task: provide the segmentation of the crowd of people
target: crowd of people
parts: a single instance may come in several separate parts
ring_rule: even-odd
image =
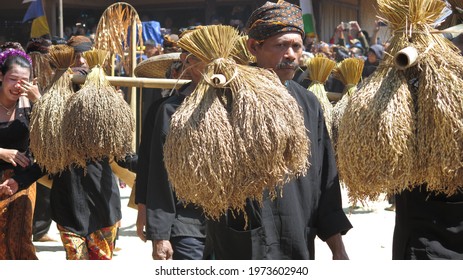
[[[307,159],[311,166],[307,173],[285,183],[283,196],[270,197],[268,193],[263,194],[263,202],[259,203],[251,198],[247,199],[244,213],[235,213],[231,209],[218,220],[208,219],[199,206],[186,203],[175,194],[164,163],[164,147],[173,115],[188,99],[204,76],[208,62],[179,47],[176,43],[186,34],[200,30],[201,26],[192,27],[179,34],[165,34],[163,46],[147,40],[139,63],[171,53],[178,53],[178,59],[173,59],[165,70],[167,78],[192,80],[179,89],[168,91],[150,104],[144,119],[138,155],[130,155],[118,163],[137,174],[135,188],[135,201],[138,207],[137,233],[141,241],[152,241],[152,258],[158,260],[179,259],[315,259],[314,242],[316,235],[329,246],[333,259],[350,259],[342,241],[352,226],[342,208],[341,189],[334,153],[320,104],[314,94],[307,90],[307,78],[300,76],[304,71],[305,59],[321,54],[338,62],[350,57],[362,58],[365,62],[363,78],[371,76],[383,58],[388,44],[377,41],[382,22],[376,22],[375,32],[370,36],[354,21],[339,24],[329,42],[314,42],[305,36],[301,10],[298,6],[282,1],[277,3],[267,2],[252,13],[247,22],[232,22],[248,34],[247,47],[256,60],[251,66],[272,70],[301,108],[311,149]],[[15,43],[1,45],[0,62],[1,70],[0,103],[0,259],[37,259],[32,241],[52,241],[46,234],[52,219],[57,223],[67,259],[112,259],[121,213],[119,188],[108,160],[87,163],[86,170],[74,166],[54,177],[51,190],[34,182],[47,173],[36,164],[29,147],[29,124],[31,109],[44,92],[43,77],[33,71],[33,62],[28,53],[40,50],[45,54],[52,40],[33,40],[27,52]],[[82,53],[92,48],[92,39],[84,35],[76,35],[63,42],[76,51],[72,72],[86,75],[90,71]],[[454,235],[438,237],[419,250],[426,250],[428,246],[451,253],[438,255],[444,258],[463,259],[463,246],[457,242],[438,248],[431,242],[446,243],[438,238],[463,239],[461,226],[455,225]],[[403,242],[399,243],[393,249],[405,251],[418,244]],[[327,91],[342,92],[342,87],[333,82],[327,84]],[[432,218],[436,222],[433,230],[440,231],[439,222],[442,218],[435,209]],[[411,200],[414,193],[401,195],[399,207],[405,207],[405,196]],[[397,223],[407,223],[407,218],[398,214]],[[426,200],[420,196],[420,207],[427,208]],[[455,195],[451,202],[461,204],[463,200]],[[408,258],[406,254],[395,254],[394,259]],[[462,221],[461,214],[455,213],[457,221]],[[424,254],[416,257],[433,258]],[[446,199],[439,196],[439,202]]]

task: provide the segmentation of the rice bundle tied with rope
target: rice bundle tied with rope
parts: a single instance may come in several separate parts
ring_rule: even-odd
[[[34,106],[31,115],[30,142],[30,147],[39,166],[45,170],[52,174],[63,171],[68,164],[68,159],[65,146],[62,138],[63,134],[61,126],[67,101],[73,94],[72,85],[70,75],[68,70],[74,60],[74,48],[64,45],[57,45],[50,48],[49,58],[49,62],[56,70],[51,84]]]
[[[94,49],[83,53],[88,64],[92,68],[80,90],[69,99],[66,105],[66,109],[64,114],[63,127],[64,140],[65,144],[68,149],[68,155],[72,162],[78,166],[85,167],[87,161],[96,161],[106,158],[114,158],[118,160],[124,159],[126,155],[132,151],[132,137],[135,125],[132,113],[128,104],[116,90],[108,81],[104,71],[101,67],[107,57],[108,52]]]
[[[306,62],[309,78],[312,81],[308,88],[309,91],[313,92],[319,101],[322,107],[324,114],[325,121],[329,134],[331,135],[332,116],[332,112],[333,106],[329,100],[324,86],[326,82],[332,71],[336,65],[334,61],[322,55],[316,55],[315,57],[308,59],[307,64]]]
[[[349,101],[351,95],[357,91],[357,85],[360,81],[364,65],[364,60],[357,58],[347,58],[340,62],[335,67],[332,72],[334,77],[339,80],[344,84],[344,89],[342,93],[342,98],[333,106],[332,113],[332,118],[331,135],[333,146],[336,152],[338,136],[338,131],[339,123],[346,107]]]
[[[455,193],[463,183],[462,169],[463,163],[463,109],[461,89],[463,85],[463,60],[455,46],[441,35],[433,32],[432,24],[440,15],[445,5],[443,1],[427,0],[383,0],[378,3],[381,20],[385,21],[392,30],[391,46],[385,51],[389,54],[353,97],[346,109],[339,127],[338,156],[340,174],[347,183],[353,197],[376,199],[381,192],[394,193],[425,183],[429,190],[450,194]]]
[[[164,159],[169,178],[178,197],[187,202],[201,206],[208,217],[216,219],[228,210],[243,211],[247,197],[262,202],[263,191],[268,190],[272,195],[276,195],[277,188],[294,177],[305,173],[308,167],[309,142],[303,122],[303,118],[297,103],[273,72],[264,69],[237,64],[230,56],[239,37],[235,28],[228,26],[212,25],[194,31],[181,38],[178,43],[181,48],[188,51],[207,64],[203,77],[192,94],[188,97],[172,116],[171,124],[164,148]]]

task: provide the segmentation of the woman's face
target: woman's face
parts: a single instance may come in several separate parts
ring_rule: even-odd
[[[14,65],[4,74],[0,73],[0,79],[2,82],[0,89],[0,93],[6,101],[17,101],[21,94],[20,86],[19,82],[22,80],[29,82],[30,74],[30,69],[22,67],[16,64],[12,64]]]

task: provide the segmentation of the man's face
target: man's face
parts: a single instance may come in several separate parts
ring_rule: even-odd
[[[299,64],[298,63],[302,55],[303,47],[303,42],[302,37],[299,33],[293,32],[286,32],[278,34],[266,39],[262,43],[256,40],[251,38],[248,41],[248,48],[252,54],[256,57],[257,66],[274,70],[282,82],[292,79]]]
[[[74,62],[72,66],[72,67],[87,68],[88,68],[88,66],[87,62],[84,57],[82,52],[76,52],[74,56]]]
[[[206,64],[196,57],[190,53],[186,52],[183,52],[180,57],[181,60],[183,64],[183,71],[182,78],[185,79],[191,79],[193,83],[198,84],[202,77],[202,74],[204,71]]]
[[[159,54],[159,50],[156,46],[152,45],[146,45],[145,48],[144,53],[148,58]]]

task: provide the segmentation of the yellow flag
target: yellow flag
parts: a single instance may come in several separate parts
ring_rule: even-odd
[[[38,38],[44,35],[49,34],[50,34],[50,32],[46,16],[41,16],[39,17],[34,19],[32,23],[30,37],[33,38]]]

